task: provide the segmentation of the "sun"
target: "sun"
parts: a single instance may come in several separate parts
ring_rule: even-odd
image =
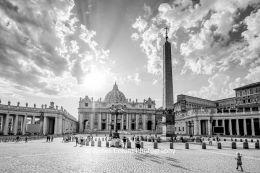
[[[84,81],[84,85],[87,89],[94,90],[101,90],[105,85],[107,81],[107,76],[105,72],[97,70],[98,69],[95,69],[90,72],[90,73],[86,75]]]

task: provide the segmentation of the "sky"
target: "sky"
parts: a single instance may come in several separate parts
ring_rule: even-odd
[[[35,103],[39,108],[43,104],[49,105],[50,101],[54,101],[55,105],[62,106],[71,114],[77,118],[77,113],[79,98],[87,96],[92,97],[96,100],[103,99],[116,82],[127,98],[142,100],[150,97],[156,101],[157,108],[162,105],[162,50],[165,39],[165,26],[169,27],[169,40],[172,44],[172,62],[174,95],[175,99],[178,94],[185,94],[212,100],[216,100],[234,96],[234,88],[247,84],[260,81],[260,0],[128,0],[24,0],[0,0],[0,95],[1,103],[6,105],[9,100],[13,106],[20,102],[21,106],[28,102],[30,107]]]

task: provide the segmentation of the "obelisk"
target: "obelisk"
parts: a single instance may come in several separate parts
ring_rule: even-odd
[[[172,65],[171,48],[171,44],[168,40],[168,29],[166,26],[166,31],[165,42],[163,48],[163,108],[164,110],[173,109],[174,102],[173,97],[173,86],[172,69]],[[172,124],[167,124],[166,126],[166,121],[168,122],[167,118],[164,116],[163,115],[162,122],[162,136],[169,136],[173,134],[174,134],[174,125]]]

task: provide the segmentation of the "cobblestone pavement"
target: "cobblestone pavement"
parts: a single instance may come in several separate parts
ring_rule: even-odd
[[[146,142],[144,143],[145,151],[151,150],[148,152],[137,153],[135,149],[128,150],[124,149],[105,148],[105,142],[102,142],[102,147],[80,146],[75,147],[75,143],[62,143],[61,138],[55,139],[53,143],[47,143],[43,140],[31,141],[27,143],[22,142],[18,143],[0,143],[0,172],[46,172],[50,173],[55,172],[99,172],[104,173],[113,172],[134,172],[138,173],[149,172],[206,172],[225,172],[229,173],[234,172],[240,172],[236,170],[236,159],[235,161],[236,152],[242,153],[243,157],[243,162],[244,172],[260,172],[260,150],[252,149],[254,147],[254,143],[250,143],[250,149],[246,150],[242,149],[242,143],[238,143],[238,149],[235,150],[225,147],[221,150],[216,148],[216,143],[213,143],[213,146],[207,146],[206,150],[201,149],[201,144],[190,144],[190,149],[186,150],[183,143],[175,143],[174,146],[175,150],[169,150],[169,143],[159,143],[158,145],[159,149],[153,149],[153,143]],[[132,147],[135,145],[132,142]],[[227,147],[230,144],[226,143]]]

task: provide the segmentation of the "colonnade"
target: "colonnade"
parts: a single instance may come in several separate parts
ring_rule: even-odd
[[[228,135],[249,136],[247,135],[253,136],[260,135],[260,120],[259,116],[249,116],[251,117],[246,117],[226,118],[220,118],[214,117],[214,119],[210,120],[210,118],[197,118],[189,119],[186,123],[186,133],[189,135],[210,135],[214,134],[214,127],[223,127],[224,131],[223,135]]]

